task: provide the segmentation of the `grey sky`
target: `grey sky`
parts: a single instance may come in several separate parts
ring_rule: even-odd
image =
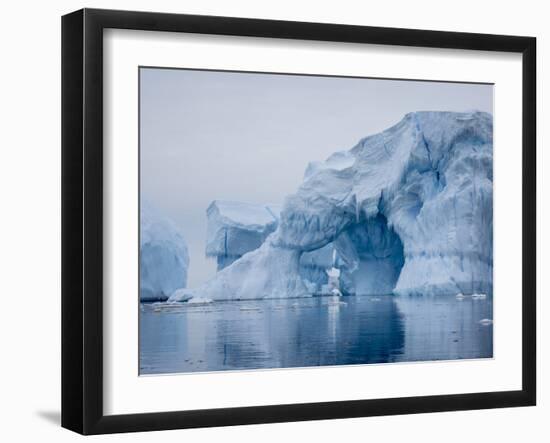
[[[295,191],[301,182],[307,162],[324,159],[336,151],[352,148],[360,138],[383,130],[396,123],[408,112],[422,110],[455,111],[479,110],[493,113],[493,87],[489,85],[303,76],[218,72],[141,68],[141,106],[140,138],[141,146],[141,196],[180,226],[188,243],[190,258],[188,287],[197,286],[215,274],[215,261],[205,257],[206,227],[206,209],[213,199],[233,200],[256,203],[282,203],[285,196]]]

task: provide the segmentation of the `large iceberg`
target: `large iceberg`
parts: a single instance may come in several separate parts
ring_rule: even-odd
[[[210,257],[215,257],[217,261],[217,269],[221,270],[228,266],[248,252],[257,249],[265,240],[269,234],[275,231],[278,222],[281,209],[279,205],[268,205],[216,200],[210,204],[207,210],[207,232],[206,255]]]
[[[332,244],[340,260],[345,263],[344,284],[357,294],[419,294],[428,295],[492,293],[493,244],[492,171],[493,152],[492,116],[486,113],[417,112],[408,114],[397,124],[381,133],[364,138],[351,150],[334,154],[323,163],[313,163],[308,166],[303,183],[295,194],[286,198],[276,230],[267,237],[260,247],[242,256],[202,286],[193,290],[193,294],[214,299],[272,298],[310,296],[312,292],[300,269],[301,258]]]
[[[159,301],[166,300],[175,290],[186,286],[189,263],[189,256],[187,246],[182,234],[172,221],[162,216],[147,203],[142,203],[140,213],[140,301]]]

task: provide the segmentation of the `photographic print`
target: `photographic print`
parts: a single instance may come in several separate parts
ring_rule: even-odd
[[[489,358],[493,358],[493,84],[144,67],[139,67],[139,115],[140,199],[139,222],[139,375],[292,368]]]

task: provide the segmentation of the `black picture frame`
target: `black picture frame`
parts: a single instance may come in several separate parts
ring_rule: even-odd
[[[62,426],[82,434],[96,434],[295,421],[523,406],[536,405],[536,38],[527,37],[416,30],[207,16],[83,9],[64,16],[62,20]],[[510,391],[314,403],[118,415],[103,415],[103,301],[102,297],[103,267],[103,30],[108,28],[309,40],[509,52],[522,54],[523,77],[522,118],[523,197],[522,204],[522,390]]]

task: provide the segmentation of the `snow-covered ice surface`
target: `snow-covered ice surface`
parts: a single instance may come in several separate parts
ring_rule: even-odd
[[[228,201],[214,200],[207,209],[207,234],[206,255],[217,259],[218,270],[225,268],[248,252],[257,249],[265,240],[268,235],[276,229],[281,209],[279,205],[265,205]]]
[[[492,116],[486,113],[416,112],[406,115],[399,123],[383,132],[365,138],[349,151],[336,153],[324,163],[315,163],[308,166],[303,183],[295,194],[286,199],[276,228],[257,249],[247,253],[219,272],[210,281],[186,294],[217,299],[236,299],[302,297],[312,295],[308,279],[302,278],[300,265],[302,258],[331,244],[345,265],[341,276],[345,290],[359,294],[420,294],[425,295],[492,294],[493,154]]]
[[[353,166],[355,159],[354,155],[349,151],[341,151],[333,154],[323,162],[310,162],[307,167],[304,176],[305,180],[318,173],[322,170],[328,169],[335,170],[343,170]]]
[[[187,246],[182,233],[178,229],[171,221],[163,216],[147,202],[142,202],[140,210],[140,301],[166,300],[176,289],[185,287],[187,282],[187,275],[189,264],[189,256]]]

